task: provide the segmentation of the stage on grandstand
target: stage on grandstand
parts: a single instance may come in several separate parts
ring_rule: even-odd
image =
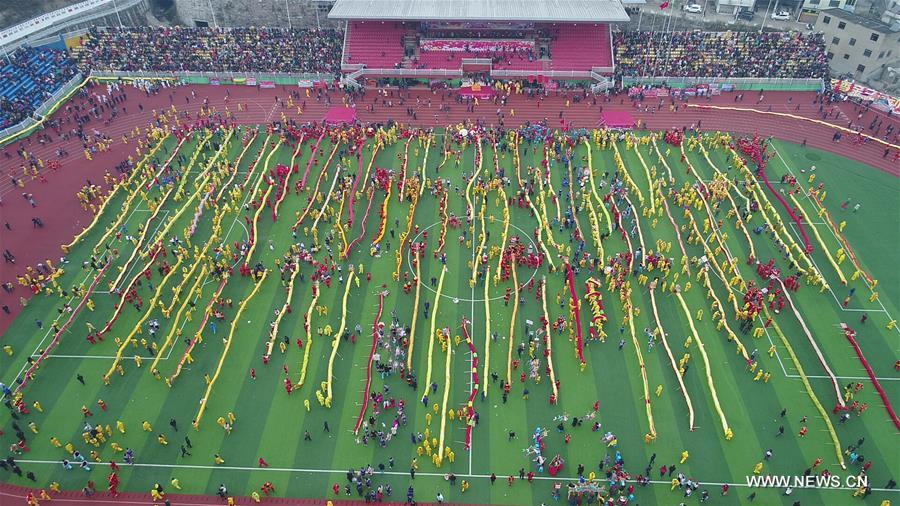
[[[479,0],[465,0],[437,3],[425,0],[404,0],[393,2],[377,2],[373,0],[337,0],[328,17],[347,21],[347,31],[343,49],[342,68],[345,78],[356,80],[385,77],[454,79],[463,78],[519,79],[535,82],[547,79],[580,79],[605,82],[615,69],[611,24],[630,19],[618,0],[562,0],[554,2]]]

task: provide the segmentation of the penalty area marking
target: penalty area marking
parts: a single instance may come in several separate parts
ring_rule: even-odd
[[[797,179],[796,174],[777,148],[776,148],[773,143],[772,148],[787,170]],[[887,316],[889,320],[894,320],[893,316],[889,313],[881,300],[877,300],[879,305]],[[838,242],[838,243],[842,243],[835,232],[832,227],[828,227],[828,229]],[[807,192],[803,192],[807,199],[812,203],[812,197]],[[900,333],[900,326],[896,326],[894,330],[898,333]],[[842,307],[839,301],[837,306]],[[796,231],[794,231],[794,232],[796,236]]]

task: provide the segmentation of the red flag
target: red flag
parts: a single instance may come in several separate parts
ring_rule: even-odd
[[[665,0],[660,6],[660,9],[664,9],[668,8],[670,3],[669,0]]]

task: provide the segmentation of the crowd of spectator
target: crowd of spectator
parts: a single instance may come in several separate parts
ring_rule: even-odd
[[[84,38],[84,44],[73,51],[82,66],[98,70],[133,71],[206,71],[230,72],[339,73],[343,38],[342,31],[330,29],[242,28],[178,27],[127,27],[121,28],[92,29]]]
[[[66,52],[47,48],[36,49],[26,46],[8,54],[5,61],[0,60],[0,130],[20,122],[31,115],[39,105],[72,78],[77,72],[77,68]]]
[[[78,72],[74,60],[84,69],[126,71],[267,72],[340,74],[343,32],[333,29],[166,27],[125,27],[119,28],[91,29],[72,50],[74,58],[70,58],[64,51],[24,47],[10,54],[6,63],[0,66],[0,128],[8,127],[31,115],[37,106]],[[665,33],[632,31],[615,33],[615,59],[618,74],[626,76],[819,78],[828,76],[828,64],[822,35],[791,32],[685,32]],[[523,35],[548,34],[540,31],[430,30],[428,35],[448,37],[422,41],[420,58],[413,59],[413,66],[426,68],[446,66],[447,62],[468,54],[493,58],[496,65],[530,69],[543,54],[537,54],[534,39],[521,39]],[[461,35],[498,36],[497,40],[467,40]]]
[[[796,32],[677,32],[673,33],[628,31],[615,33],[615,46],[617,71],[624,76],[713,77],[796,78],[821,78],[828,76],[828,66],[823,37],[819,34],[803,34]]]

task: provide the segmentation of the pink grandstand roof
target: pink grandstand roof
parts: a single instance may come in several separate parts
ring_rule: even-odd
[[[576,23],[599,22],[627,22],[629,18],[620,0],[415,0],[337,0],[327,16],[334,19],[361,20],[460,21],[527,21]]]

